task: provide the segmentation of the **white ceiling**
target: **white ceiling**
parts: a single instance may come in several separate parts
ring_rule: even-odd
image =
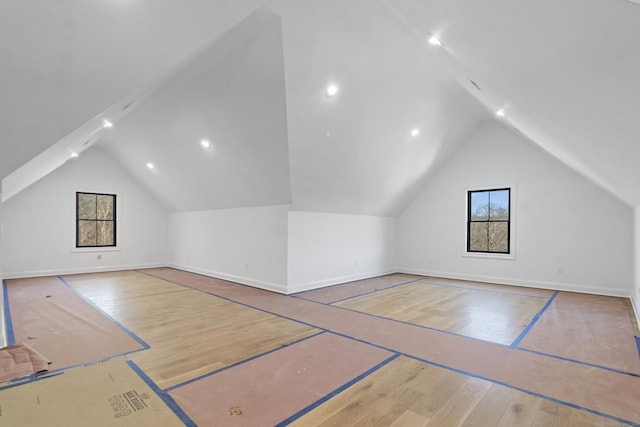
[[[640,95],[640,6],[627,0],[576,0],[521,2],[502,0],[346,0],[225,0],[0,0],[0,171],[5,199],[66,161],[70,152],[102,145],[170,211],[210,209],[290,203],[293,209],[377,215],[397,215],[460,142],[484,120],[493,120],[493,111],[504,107],[506,123],[631,206],[640,205],[640,126],[638,102]],[[341,89],[334,98],[327,97],[323,90],[332,81]],[[443,49],[426,43],[431,34],[444,42]],[[198,145],[201,138],[209,138],[214,146],[207,152]],[[112,129],[102,129],[104,117],[115,123]],[[409,135],[413,127],[421,129],[417,138]],[[146,170],[145,163],[154,162],[156,171]]]

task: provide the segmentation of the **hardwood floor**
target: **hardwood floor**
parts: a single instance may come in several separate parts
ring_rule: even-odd
[[[336,303],[335,305],[362,312],[455,333],[471,337],[508,345],[518,337],[537,313],[544,307],[552,293],[548,293],[546,297],[528,294],[520,294],[500,292],[493,289],[489,290],[447,286],[420,281]]]
[[[509,427],[516,426],[623,426],[624,424],[584,411],[481,379],[472,377],[400,356],[377,371],[294,422],[290,426],[453,426],[470,427],[485,426]]]
[[[191,289],[135,272],[101,274],[97,281],[95,276],[66,276],[66,281],[78,291],[149,344],[148,350],[132,354],[128,357],[138,364],[160,388],[164,389],[288,344],[318,332],[317,329]]]
[[[393,275],[291,296],[279,295],[208,277],[167,269],[63,276],[69,286],[149,347],[126,355],[158,391],[175,398],[174,411],[196,425],[253,426],[293,425],[300,426],[640,426],[640,359],[634,341],[635,328],[625,299],[590,296],[406,275]],[[598,323],[597,327],[585,327],[583,315]]]

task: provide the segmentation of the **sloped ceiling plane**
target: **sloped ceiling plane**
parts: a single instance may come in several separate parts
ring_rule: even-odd
[[[396,0],[313,1],[129,0],[67,2],[62,1],[0,1],[0,173],[4,201],[82,152],[98,145],[112,155],[170,212],[284,204],[299,210],[394,216],[400,213],[429,178],[467,136],[485,120],[499,120],[631,206],[640,205],[640,121],[638,115],[640,60],[640,5],[628,0],[575,0],[527,2],[454,0],[450,1]],[[326,94],[328,85],[335,85],[335,95]]]

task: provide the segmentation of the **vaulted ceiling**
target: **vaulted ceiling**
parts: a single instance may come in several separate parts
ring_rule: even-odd
[[[0,176],[3,180],[2,194],[4,201],[70,159],[71,155],[100,145],[115,158],[169,211],[199,210],[289,203],[293,209],[377,215],[397,215],[463,140],[484,120],[502,121],[631,206],[640,205],[640,122],[638,115],[640,60],[640,5],[627,0],[575,0],[524,2],[501,0],[346,0],[163,0],[0,0]],[[333,97],[325,92],[329,83],[339,88]],[[444,45],[429,44],[433,35]],[[494,116],[501,108],[505,117]]]

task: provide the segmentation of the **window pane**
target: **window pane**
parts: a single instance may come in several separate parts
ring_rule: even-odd
[[[484,191],[482,192],[471,192],[470,209],[470,214],[471,220],[488,220],[489,200],[489,191]]]
[[[97,221],[97,246],[112,246],[115,244],[114,239],[114,223],[111,221]]]
[[[114,208],[113,210],[114,200],[114,196],[110,195],[97,195],[97,218],[95,219],[102,220],[113,220]]]
[[[490,220],[509,220],[509,190],[499,190],[497,191],[490,191]]]
[[[77,244],[79,247],[86,246],[96,246],[96,233],[97,233],[95,221],[88,221],[78,220],[78,229]]]
[[[469,250],[472,251],[488,251],[488,227],[489,223],[470,223]]]
[[[488,250],[491,252],[508,252],[508,222],[493,222],[489,224],[489,246]]]
[[[77,193],[77,219],[95,219],[96,215],[96,194],[89,194]]]

